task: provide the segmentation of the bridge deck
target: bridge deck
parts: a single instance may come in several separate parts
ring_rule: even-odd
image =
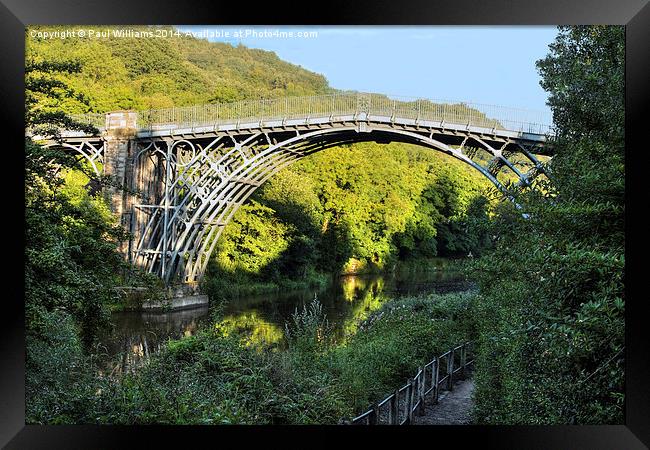
[[[540,112],[489,105],[469,103],[446,103],[423,99],[391,99],[380,94],[350,93],[319,96],[258,100],[134,112],[133,123],[139,138],[161,138],[171,136],[240,132],[244,130],[275,130],[285,128],[328,126],[344,123],[368,122],[435,130],[443,132],[470,133],[502,139],[523,141],[531,143],[543,143],[552,131],[550,117]],[[109,127],[111,113],[78,115],[74,117],[78,121],[92,125],[102,131]],[[62,134],[68,138],[85,137],[84,133],[66,131]]]

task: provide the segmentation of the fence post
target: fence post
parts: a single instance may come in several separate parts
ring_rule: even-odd
[[[447,368],[448,373],[447,386],[448,390],[451,391],[453,390],[453,376],[454,354],[454,349],[452,348],[448,356],[448,370]]]
[[[399,389],[396,389],[393,397],[393,401],[391,405],[391,425],[399,425]]]
[[[408,384],[406,401],[407,407],[407,419],[406,424],[412,424],[413,412],[413,400],[414,388],[415,382],[414,384],[414,379],[410,379]]]
[[[463,343],[461,350],[460,362],[461,368],[461,378],[464,379],[465,377],[466,354],[466,349],[467,343]]]
[[[379,416],[379,410],[378,403],[376,402],[372,405],[371,410],[372,411],[369,416],[369,425],[376,425],[378,424]]]
[[[423,415],[425,410],[425,404],[424,406],[425,398],[425,394],[424,396],[426,385],[425,383],[426,379],[425,372],[425,367],[422,367],[421,369],[419,387],[419,394],[418,398],[419,402],[418,415]]]
[[[438,395],[439,391],[438,387],[439,383],[439,358],[435,358],[434,363],[432,367],[432,371],[433,389],[434,387],[433,396],[433,404],[437,404],[438,402]]]

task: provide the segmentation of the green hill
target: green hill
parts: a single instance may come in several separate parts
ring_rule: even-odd
[[[27,57],[39,60],[78,60],[84,65],[81,74],[65,76],[70,86],[91,100],[91,112],[106,112],[111,110],[160,108],[247,99],[322,94],[331,91],[324,77],[279,59],[273,52],[222,43],[213,43],[188,36],[165,38],[97,38],[41,39],[31,36],[31,32],[60,30],[65,27],[31,27],[27,34]],[[70,104],[62,105],[67,111],[76,113],[89,112],[82,104]],[[156,27],[135,27],[142,30],[151,29]]]

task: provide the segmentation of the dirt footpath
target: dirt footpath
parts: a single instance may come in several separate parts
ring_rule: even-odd
[[[413,425],[458,425],[469,424],[471,419],[470,415],[472,408],[472,393],[474,389],[474,384],[472,379],[467,379],[454,384],[452,391],[441,392],[438,405],[431,404],[425,405],[425,410],[423,416],[414,416],[413,421]]]

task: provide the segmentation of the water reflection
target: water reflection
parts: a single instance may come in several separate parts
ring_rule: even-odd
[[[193,335],[200,327],[217,325],[226,333],[238,333],[249,346],[279,348],[284,345],[284,325],[291,317],[296,308],[301,308],[317,295],[334,329],[336,339],[340,341],[355,333],[359,323],[388,300],[398,297],[433,292],[440,293],[468,290],[472,285],[461,274],[442,270],[434,270],[419,273],[380,275],[349,275],[340,278],[324,289],[310,289],[237,298],[232,300],[225,306],[221,322],[217,324],[210,324],[210,310],[206,307],[196,309],[164,313],[138,313],[132,312],[114,313],[112,320],[114,329],[101,340],[105,350],[104,361],[104,370],[114,373],[122,373],[135,370],[153,353],[157,352],[168,340]]]
[[[200,308],[163,313],[157,312],[119,312],[113,313],[111,318],[112,326],[109,332],[101,338],[100,350],[102,354],[103,370],[113,374],[131,372],[141,366],[149,355],[158,351],[169,340],[193,335],[202,323],[208,322],[209,314],[209,308],[205,306]]]
[[[241,336],[246,345],[260,347],[276,347],[282,342],[283,336],[283,329],[278,324],[269,322],[262,317],[258,311],[252,310],[225,316],[217,325],[226,335],[235,333]]]

